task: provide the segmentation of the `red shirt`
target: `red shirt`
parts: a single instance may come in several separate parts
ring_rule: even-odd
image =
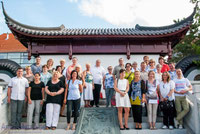
[[[168,72],[170,69],[168,65],[167,64],[163,64],[161,71],[161,73],[166,72]]]

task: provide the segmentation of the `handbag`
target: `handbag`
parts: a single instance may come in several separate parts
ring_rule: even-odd
[[[163,112],[165,110],[174,108],[174,102],[172,101],[166,100],[168,101],[161,101],[159,105],[160,105],[160,108]]]
[[[157,91],[156,91],[151,94],[149,94],[148,89],[148,79],[146,82],[146,91],[147,91],[146,95],[147,99],[153,99],[157,100],[158,96],[157,93]]]

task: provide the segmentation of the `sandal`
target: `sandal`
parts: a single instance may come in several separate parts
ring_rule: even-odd
[[[46,126],[45,130],[50,130],[51,128],[52,127],[48,127]]]
[[[70,125],[69,124],[65,130],[69,130],[70,129]]]
[[[150,129],[151,130],[155,129],[151,126]]]
[[[52,130],[56,130],[56,127],[52,127]]]
[[[76,129],[76,125],[73,125],[72,130],[75,130]]]

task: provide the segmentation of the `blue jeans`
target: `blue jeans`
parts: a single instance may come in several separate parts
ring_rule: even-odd
[[[24,100],[12,100],[11,98],[11,126],[14,128],[21,128],[21,125],[22,111],[24,103]]]
[[[106,88],[105,92],[106,94],[106,107],[107,107],[111,104],[111,100],[113,96],[114,90],[114,88]]]

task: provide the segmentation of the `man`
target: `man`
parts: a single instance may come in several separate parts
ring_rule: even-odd
[[[119,72],[121,69],[125,69],[124,65],[124,61],[123,58],[120,58],[119,61],[119,65],[115,66],[113,72],[113,77],[115,81],[115,78],[119,79],[120,75],[119,77]]]
[[[187,92],[192,90],[192,86],[190,82],[187,78],[184,78],[182,74],[182,70],[181,69],[177,69],[176,72],[177,78],[174,79],[175,85],[175,92],[174,90],[175,96],[175,105],[177,113],[176,121],[178,125],[178,128],[181,129],[183,128],[183,119],[189,111],[189,105],[186,99],[186,94]]]
[[[141,62],[141,67],[140,76],[141,80],[145,80],[144,81],[148,80],[148,72],[146,70],[146,63],[145,62]]]
[[[178,77],[176,75],[175,63],[170,63],[172,64],[169,64],[170,71],[169,71],[171,79],[172,80],[173,80]]]
[[[17,71],[17,76],[11,79],[11,80],[8,86],[7,97],[8,95],[7,102],[10,103],[11,103],[11,129],[20,129],[21,127],[21,121],[23,105],[25,99],[25,95],[26,91],[27,90],[29,86],[28,81],[27,79],[23,77],[23,70],[22,68],[18,68]]]
[[[158,60],[159,64],[162,66],[161,71],[161,73],[166,72],[168,72],[170,70],[168,65],[164,63],[164,59],[161,55]]]
[[[149,56],[144,56],[143,58],[143,62],[145,62],[147,67],[148,67],[149,63]]]
[[[65,66],[66,61],[63,59],[61,59],[60,61],[60,65],[62,70],[61,74],[62,73],[66,78],[67,74],[67,68]]]
[[[67,69],[67,75],[68,79],[71,77],[71,73],[74,69],[75,71],[75,69],[78,64],[77,61],[79,60],[75,57],[73,57],[72,60],[72,65],[70,65]],[[80,70],[82,73],[82,69],[80,65]]]
[[[106,71],[105,70],[100,64],[101,64],[101,62],[98,58],[98,60],[96,60],[96,64],[91,70],[92,75],[93,75],[94,86],[93,95],[94,99],[95,100],[91,101],[91,105],[92,107],[95,103],[96,107],[99,107],[100,91],[101,91],[102,81]]]
[[[32,64],[31,67],[32,72],[35,76],[35,73],[38,73],[36,72],[41,73],[42,71],[41,59],[38,55],[38,57],[36,57],[36,63]]]

